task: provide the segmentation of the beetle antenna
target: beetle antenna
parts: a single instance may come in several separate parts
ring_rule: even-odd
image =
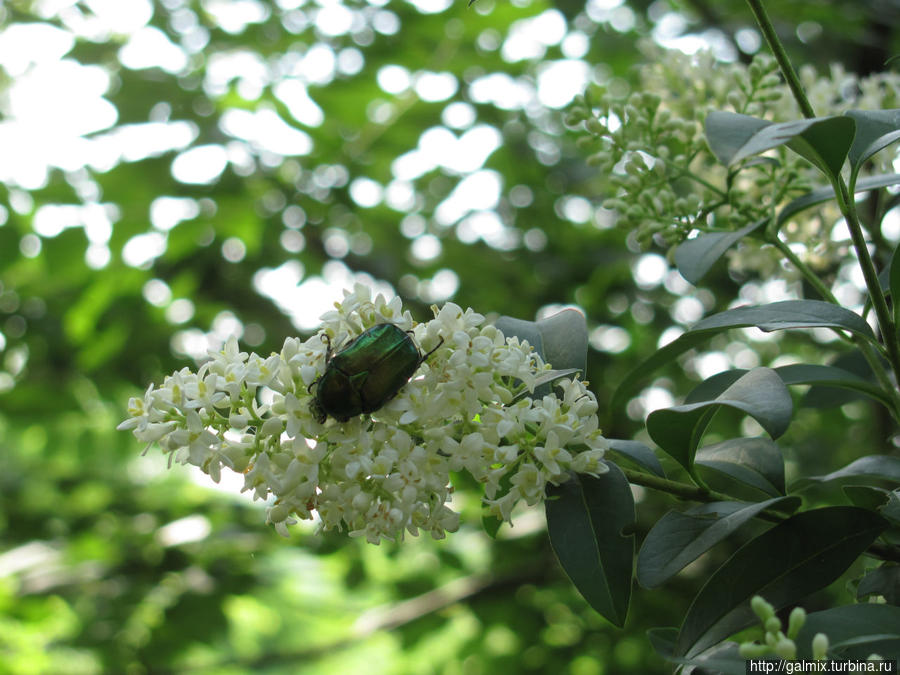
[[[443,344],[444,340],[445,339],[441,336],[437,345],[431,350],[425,354],[422,358],[423,362],[425,360],[433,353]]]

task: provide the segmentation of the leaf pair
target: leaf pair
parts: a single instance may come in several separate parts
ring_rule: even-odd
[[[822,327],[846,330],[874,341],[874,335],[868,324],[858,315],[847,309],[824,301],[808,300],[790,300],[765,305],[735,308],[703,319],[678,338],[660,349],[630,373],[612,396],[612,409],[620,409],[626,402],[628,397],[641,383],[643,379],[658,368],[672,361],[681,354],[698,345],[713,335],[734,328],[755,326],[766,332],[788,329]],[[849,375],[845,377],[835,372],[828,383],[833,386],[861,387],[858,378]],[[767,378],[774,385],[775,381]]]
[[[690,473],[694,473],[695,456],[702,436],[716,411],[722,407],[737,409],[753,417],[774,439],[783,434],[790,424],[792,413],[792,404],[789,392],[782,381],[775,372],[767,368],[755,368],[744,375],[730,386],[716,398],[654,411],[647,418],[647,430],[653,440]]]
[[[849,156],[851,172],[850,186],[854,185],[859,172],[865,162],[878,152],[900,138],[900,109],[875,111],[853,110],[843,115],[774,123],[750,116],[722,111],[713,111],[706,118],[705,129],[709,146],[720,162],[727,166],[732,166],[747,158],[779,146],[785,145],[810,161],[833,183],[837,180],[845,162]]]
[[[745,115],[715,110],[706,117],[705,128],[708,144],[719,161],[727,166],[733,166],[749,158],[784,144],[810,161],[828,178],[828,184],[794,200],[781,209],[774,224],[775,230],[800,211],[833,198],[842,168],[849,157],[850,164],[849,193],[853,194],[900,183],[900,173],[890,173],[859,179],[859,173],[865,162],[878,152],[900,138],[900,110],[863,111],[854,109],[844,115],[775,123]],[[675,251],[675,263],[681,274],[692,283],[697,283],[730,247],[770,223],[767,217],[734,232],[706,233],[682,243]]]

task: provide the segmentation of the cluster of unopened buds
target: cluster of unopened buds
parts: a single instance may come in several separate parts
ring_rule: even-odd
[[[244,489],[260,499],[271,499],[266,516],[282,535],[298,519],[318,519],[324,529],[338,528],[376,543],[426,531],[437,539],[458,528],[459,514],[452,509],[452,473],[466,471],[484,486],[484,502],[497,519],[510,521],[513,508],[520,500],[532,506],[543,499],[546,483],[563,483],[573,471],[597,475],[608,469],[602,460],[607,444],[598,427],[596,399],[581,380],[559,379],[556,396],[528,397],[549,369],[528,343],[506,337],[480,315],[450,303],[434,309],[435,319],[416,325],[397,299],[372,298],[368,288],[359,285],[324,316],[321,330],[306,341],[288,337],[280,353],[264,357],[241,351],[233,338],[195,372],[185,367],[129,402],[129,418],[119,425],[147,444],[156,444],[175,461],[196,466],[218,481],[223,467],[244,475]],[[411,371],[398,380],[385,371],[395,367]]]
[[[791,661],[796,660],[798,651],[796,640],[807,619],[806,611],[798,606],[793,608],[788,618],[788,626],[785,633],[781,620],[777,617],[775,607],[758,594],[751,599],[751,608],[762,624],[765,633],[762,642],[750,641],[742,642],[739,647],[739,654],[746,659],[759,659],[771,657]],[[828,660],[830,641],[826,634],[819,632],[812,637],[810,652],[813,660],[822,661]],[[873,653],[867,657],[867,661],[880,661],[883,657]]]

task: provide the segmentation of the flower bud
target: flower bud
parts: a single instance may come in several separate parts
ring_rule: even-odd
[[[816,660],[825,660],[827,657],[827,653],[829,646],[828,636],[823,633],[816,633],[812,640],[812,657]]]
[[[806,612],[803,608],[798,606],[791,611],[788,624],[787,635],[790,639],[795,639],[806,620]]]

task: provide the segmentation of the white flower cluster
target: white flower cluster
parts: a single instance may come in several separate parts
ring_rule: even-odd
[[[549,369],[527,343],[506,337],[477,313],[449,303],[435,313],[435,319],[415,326],[408,311],[402,311],[399,297],[388,302],[359,285],[324,316],[322,331],[305,341],[288,337],[280,353],[265,358],[240,351],[234,338],[195,373],[186,368],[167,376],[162,384],[129,401],[129,418],[119,425],[144,442],[157,444],[175,461],[195,465],[218,481],[222,467],[244,474],[245,488],[261,499],[275,496],[267,518],[282,535],[296,519],[319,519],[324,529],[338,528],[376,543],[427,530],[437,539],[458,528],[459,514],[450,509],[451,472],[467,471],[484,485],[484,501],[495,516],[506,521],[518,500],[533,505],[543,498],[546,484],[563,482],[571,471],[598,474],[608,470],[602,460],[607,444],[598,427],[596,399],[581,380],[562,380],[562,397],[517,398],[534,387],[541,372]],[[341,422],[330,418],[319,424],[312,406],[318,380],[326,370],[329,342],[336,351],[366,329],[386,322],[410,331],[423,353],[438,346],[405,386],[379,410]]]
[[[568,112],[567,123],[585,131],[578,141],[588,163],[597,167],[595,183],[587,188],[589,194],[608,195],[602,206],[615,212],[617,225],[633,232],[638,244],[649,247],[654,243],[674,247],[694,232],[730,232],[767,217],[814,188],[827,185],[827,179],[809,162],[783,145],[767,154],[778,162],[751,162],[735,176],[719,162],[708,147],[703,129],[706,117],[714,110],[736,112],[780,123],[802,118],[788,85],[780,78],[775,60],[760,52],[749,65],[721,63],[708,51],[689,55],[645,42],[639,44],[649,62],[636,69],[633,89],[592,85],[584,97],[577,97]],[[808,66],[800,68],[800,78],[809,100],[818,116],[839,115],[850,109],[880,110],[900,107],[900,74],[891,71],[860,78],[835,65],[825,75]],[[845,262],[850,245],[837,204],[829,201],[795,213],[780,229],[780,237],[805,264],[817,271],[830,271]],[[739,273],[796,280],[800,273],[792,266],[785,266],[783,253],[762,239],[749,237],[726,253],[732,270]],[[861,176],[893,173],[900,149],[893,143],[865,163]]]

